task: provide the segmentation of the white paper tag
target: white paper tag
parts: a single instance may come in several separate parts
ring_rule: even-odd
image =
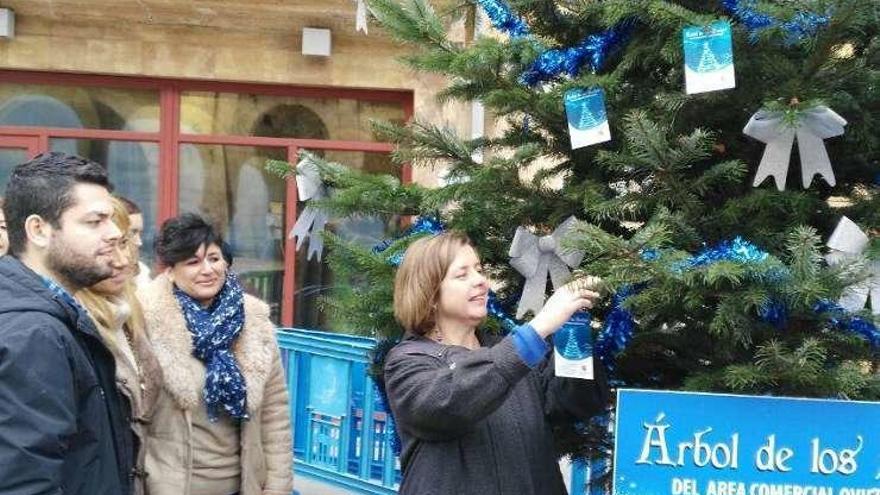
[[[564,100],[572,150],[611,140],[610,128],[608,124],[604,93],[601,88],[596,87],[589,89],[583,89],[577,88],[569,90],[565,93]]]
[[[591,318],[588,312],[579,312],[572,316],[553,337],[555,366],[555,375],[561,377],[586,379],[590,380],[594,379],[593,348],[592,337],[590,325]]]
[[[682,32],[685,63],[685,81],[687,94],[692,94],[735,88],[735,77],[731,31],[730,24],[725,21],[717,21],[705,27],[685,27]]]

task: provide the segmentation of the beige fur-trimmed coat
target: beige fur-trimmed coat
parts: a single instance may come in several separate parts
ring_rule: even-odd
[[[197,407],[203,407],[202,396],[204,373],[199,371],[203,364],[194,356],[191,337],[167,276],[162,274],[139,291],[138,295],[144,309],[147,331],[164,376],[164,382],[148,432],[146,464],[148,494],[153,495],[189,495],[192,472],[192,411]],[[273,325],[270,320],[268,305],[249,295],[245,295],[245,324],[232,350],[247,385],[247,406],[250,419],[241,424],[241,495],[289,495],[293,488],[292,432],[290,426],[288,395]]]
[[[162,372],[148,337],[142,333],[129,334],[130,341],[121,342],[111,348],[116,364],[116,378],[117,388],[129,401],[132,417],[131,428],[139,443],[135,459],[135,466],[132,473],[132,495],[146,495],[146,472],[145,468],[147,440],[147,427],[152,421],[156,403],[162,386]],[[113,301],[112,306],[116,319],[116,331],[129,332],[123,327],[132,309],[127,304]],[[127,343],[136,361],[137,368],[133,367],[129,360],[121,351],[119,346]]]

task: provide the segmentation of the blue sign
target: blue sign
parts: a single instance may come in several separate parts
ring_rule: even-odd
[[[349,362],[339,359],[315,355],[311,359],[309,406],[313,407],[315,411],[332,416],[342,416],[347,414],[347,410],[349,390]]]
[[[620,389],[618,393],[615,434],[613,495],[880,495],[880,403],[767,397]]]

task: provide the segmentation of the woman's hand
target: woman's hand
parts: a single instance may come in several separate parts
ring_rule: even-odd
[[[569,282],[555,291],[535,317],[531,320],[530,324],[543,339],[556,332],[576,311],[592,308],[594,303],[601,295],[596,291],[601,283],[600,278],[588,276]]]

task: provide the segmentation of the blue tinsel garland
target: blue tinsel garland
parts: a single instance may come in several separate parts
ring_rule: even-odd
[[[788,308],[780,301],[773,299],[768,299],[758,310],[758,314],[762,321],[771,325],[778,330],[782,330],[787,326],[788,320]]]
[[[875,348],[880,347],[880,333],[874,323],[864,318],[850,314],[847,310],[834,301],[823,299],[816,303],[813,308],[816,313],[826,315],[830,324],[837,330],[853,333],[865,339]]]
[[[501,0],[478,0],[493,26],[498,30],[514,38],[525,37],[530,34],[528,26],[524,20],[512,12],[506,3]]]
[[[627,299],[642,290],[645,286],[624,286],[613,296],[611,310],[597,339],[596,354],[609,370],[613,369],[613,361],[615,356],[623,351],[632,338],[635,327],[633,314],[622,306]],[[769,255],[753,244],[737,236],[731,241],[723,241],[716,246],[704,249],[696,255],[674,266],[672,271],[684,271],[708,266],[721,261],[727,261],[745,264],[759,263],[766,260]],[[818,314],[827,314],[832,326],[838,330],[853,333],[864,338],[875,348],[880,348],[880,332],[871,320],[849,314],[843,307],[833,301],[823,300],[814,305],[814,311]],[[788,308],[780,301],[771,299],[758,309],[758,315],[762,320],[780,330],[786,327],[788,316]],[[657,250],[647,249],[641,253],[642,260],[653,261],[659,259],[661,255]],[[785,275],[771,269],[768,273],[771,278],[780,278]]]
[[[805,12],[797,12],[790,21],[781,21],[771,16],[755,10],[755,0],[722,0],[722,5],[724,9],[746,28],[750,35],[752,42],[756,42],[760,32],[770,28],[779,27],[786,33],[786,43],[793,44],[816,35],[819,30],[829,25],[831,16]]]
[[[600,33],[587,35],[582,40],[572,47],[553,49],[547,49],[533,39],[536,46],[541,53],[528,69],[519,77],[522,84],[534,85],[542,81],[550,80],[562,74],[575,77],[586,63],[592,71],[599,71],[610,53],[625,44],[635,20],[627,19]],[[484,10],[489,20],[496,29],[514,38],[522,38],[531,37],[531,33],[525,21],[513,12],[503,0],[477,0]]]
[[[760,262],[767,259],[768,253],[761,250],[753,244],[745,240],[741,237],[737,236],[732,241],[723,241],[716,246],[706,248],[688,260],[683,263],[685,268],[695,268],[712,264],[722,261],[728,261],[742,263]]]
[[[633,313],[623,307],[623,303],[631,296],[642,290],[643,285],[637,286],[626,285],[622,287],[612,296],[611,310],[606,316],[603,327],[597,338],[595,346],[596,354],[609,371],[613,371],[614,365],[613,358],[626,348],[633,336],[635,328],[635,323]]]
[[[627,19],[600,33],[588,35],[575,45],[567,48],[551,49],[543,51],[532,64],[520,77],[520,82],[527,85],[534,85],[540,82],[550,80],[562,74],[576,77],[585,64],[594,72],[601,70],[608,56],[627,42],[635,24],[634,20]]]
[[[551,80],[563,74],[575,77],[586,64],[594,72],[599,71],[610,54],[627,43],[636,20],[629,18],[598,34],[589,34],[574,46],[562,48],[548,49],[532,37],[528,26],[524,19],[514,13],[503,0],[477,0],[495,28],[513,38],[531,38],[540,53],[532,65],[519,77],[522,83],[531,86],[543,81]],[[755,9],[755,0],[721,0],[722,7],[745,27],[753,42],[757,41],[758,34],[763,30],[779,26],[786,33],[786,42],[792,44],[814,36],[821,29],[828,26],[831,16],[805,12],[797,12],[791,20],[781,21]]]

